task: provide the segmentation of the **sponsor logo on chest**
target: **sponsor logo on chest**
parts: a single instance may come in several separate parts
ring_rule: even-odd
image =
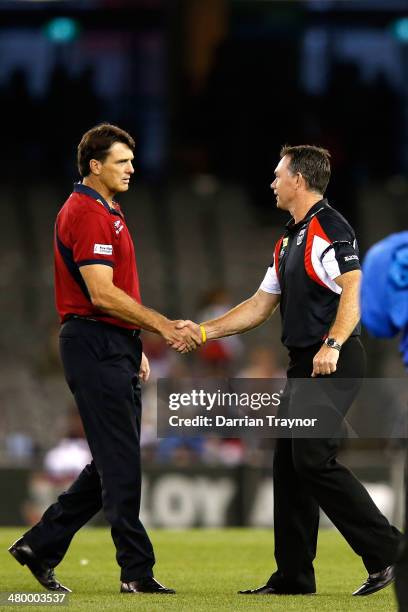
[[[279,259],[284,255],[288,245],[289,239],[290,238],[286,237],[284,238],[283,238],[281,247],[279,255]]]
[[[93,249],[94,254],[107,255],[112,255],[113,251],[113,246],[111,245],[103,244],[99,244],[95,243],[94,246],[94,251]]]

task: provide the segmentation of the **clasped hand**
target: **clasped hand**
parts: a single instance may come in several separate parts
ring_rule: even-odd
[[[313,359],[313,368],[312,377],[316,377],[320,375],[328,375],[332,374],[336,371],[337,367],[337,363],[339,358],[339,352],[335,349],[327,346],[324,343]]]
[[[199,325],[189,320],[177,320],[173,321],[170,321],[163,335],[168,345],[178,352],[184,354],[193,351],[202,344],[202,337],[200,327]]]

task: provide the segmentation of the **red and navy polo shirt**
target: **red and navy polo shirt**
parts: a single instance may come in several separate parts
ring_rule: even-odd
[[[71,315],[88,316],[115,325],[131,329],[136,326],[110,316],[94,307],[80,271],[81,266],[96,264],[106,265],[113,268],[113,283],[137,302],[141,303],[139,283],[134,246],[122,212],[116,203],[113,208],[96,190],[77,182],[73,191],[59,212],[56,220],[54,246],[55,268],[55,290],[56,306],[62,323]]]
[[[349,271],[360,269],[358,247],[354,231],[344,217],[329,205],[326,199],[322,199],[310,209],[304,219],[295,224],[292,218],[287,225],[285,233],[276,243],[273,260],[260,287],[263,291],[281,295],[280,304],[282,323],[282,343],[288,347],[306,347],[320,342],[326,337],[335,319],[342,289],[336,282],[337,277]],[[359,324],[351,335],[360,335]]]

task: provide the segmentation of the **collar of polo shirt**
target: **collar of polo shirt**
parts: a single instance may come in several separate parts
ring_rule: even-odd
[[[94,199],[104,206],[104,207],[109,213],[117,215],[122,216],[121,212],[114,208],[112,208],[103,196],[98,192],[92,188],[83,184],[80,182],[76,182],[74,185],[74,192],[81,193],[90,197]]]

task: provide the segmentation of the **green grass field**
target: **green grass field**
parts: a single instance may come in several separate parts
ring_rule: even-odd
[[[148,595],[119,595],[119,571],[114,558],[114,549],[108,529],[90,528],[81,531],[74,540],[66,557],[57,570],[57,576],[73,590],[67,609],[90,612],[94,610],[134,610],[150,612],[169,610],[189,612],[215,610],[296,610],[350,612],[355,610],[388,611],[396,609],[394,594],[391,587],[365,598],[352,598],[351,593],[367,577],[363,565],[336,531],[324,531],[320,533],[316,569],[318,594],[311,596],[292,596],[248,597],[236,594],[239,589],[256,587],[263,583],[274,568],[272,531],[249,529],[197,530],[170,531],[154,530],[150,532],[158,559],[155,569],[156,579],[177,590],[177,594],[168,596]],[[0,529],[0,591],[27,592],[39,592],[41,588],[27,569],[19,565],[7,552],[8,545],[20,536],[21,529]],[[34,609],[41,610],[51,607],[36,605]],[[17,609],[33,609],[34,606],[21,606]]]

